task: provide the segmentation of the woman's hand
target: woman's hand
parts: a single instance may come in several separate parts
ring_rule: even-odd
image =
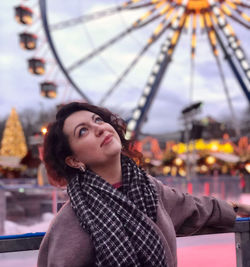
[[[234,202],[230,201],[231,202],[227,202],[235,209],[236,214],[241,217],[250,217],[250,205],[239,203]]]
[[[240,204],[242,203],[238,204],[238,208],[237,215],[239,215],[241,217],[250,217],[250,205],[244,204]]]

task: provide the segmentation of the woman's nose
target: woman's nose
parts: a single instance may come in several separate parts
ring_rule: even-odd
[[[103,125],[95,125],[95,132],[96,136],[101,136],[104,132],[104,130]]]

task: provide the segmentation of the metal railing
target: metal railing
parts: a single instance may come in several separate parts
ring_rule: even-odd
[[[235,232],[235,243],[236,253],[237,267],[249,267],[250,265],[250,218],[237,218],[234,228],[228,230],[227,233]],[[20,235],[16,235],[0,236],[0,253],[13,252],[33,250],[38,250],[40,246],[42,240],[45,234],[44,232],[39,232],[37,233],[29,233]],[[225,233],[225,231],[219,231],[211,233],[202,233],[205,234],[210,234]]]
[[[195,195],[203,194],[208,195],[214,195],[225,199],[230,198],[236,198],[240,195],[239,182],[238,178],[234,177],[219,177],[212,178],[203,177],[199,179],[193,179],[189,181],[180,178],[162,177],[157,178],[170,186],[176,187],[183,191],[191,193]],[[4,206],[6,206],[6,195],[1,193],[8,192],[19,192],[21,195],[26,193],[30,197],[30,192],[37,193],[41,195],[39,202],[42,206],[46,200],[51,207],[51,209],[55,214],[58,209],[58,204],[60,204],[60,198],[64,200],[64,195],[58,198],[57,196],[58,192],[51,186],[38,187],[34,180],[31,184],[30,181],[19,180],[18,183],[11,181],[4,181],[0,184],[0,199],[2,210],[5,210]],[[237,267],[250,267],[250,218],[239,218],[236,222],[234,228],[228,230],[226,233],[235,233],[235,243],[237,263]],[[10,235],[0,236],[0,253],[15,252],[37,250],[39,249],[41,242],[46,232],[39,232],[37,233],[30,233],[18,235]],[[1,225],[1,221],[4,222],[5,216],[0,211],[0,227]],[[204,234],[210,234],[225,233],[225,231],[218,231],[211,233],[201,233]],[[18,196],[18,203],[20,204],[20,199]],[[43,198],[47,193],[48,197]],[[26,205],[30,209],[31,205]],[[35,201],[33,201],[34,206]]]

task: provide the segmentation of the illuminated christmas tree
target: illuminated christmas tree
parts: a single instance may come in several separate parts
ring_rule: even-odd
[[[12,158],[10,157],[21,159],[27,154],[27,147],[24,134],[21,123],[20,123],[18,115],[15,109],[13,108],[12,107],[11,113],[6,123],[1,143],[0,155],[1,157],[5,157]]]

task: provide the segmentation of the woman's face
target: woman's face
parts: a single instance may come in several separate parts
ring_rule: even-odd
[[[75,160],[83,163],[91,169],[93,170],[108,162],[111,162],[114,157],[120,156],[122,146],[121,145],[120,137],[114,128],[108,123],[104,122],[102,118],[98,115],[94,113],[88,111],[82,110],[72,114],[65,120],[63,130],[64,134],[68,136],[69,144],[72,150],[73,154],[71,157]]]

